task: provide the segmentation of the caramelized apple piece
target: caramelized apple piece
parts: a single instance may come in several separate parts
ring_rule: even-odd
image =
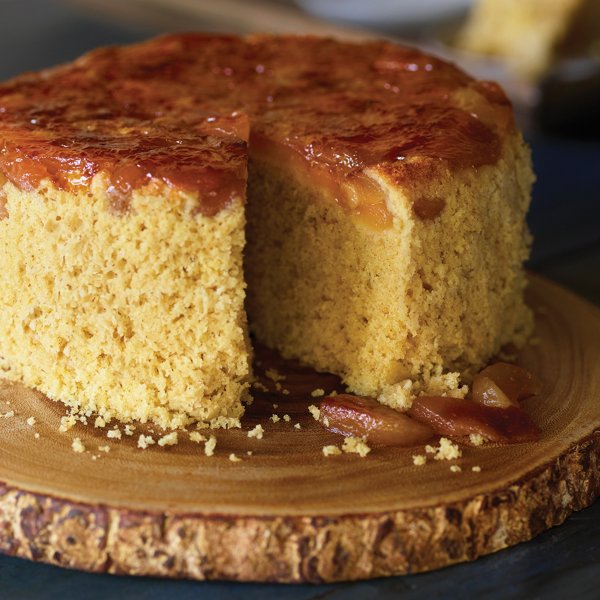
[[[516,406],[510,406],[506,408],[495,408],[478,403],[471,400],[448,397],[434,396],[421,396],[414,400],[409,413],[413,418],[431,427],[437,434],[453,436],[466,436],[470,434],[479,434],[492,441],[501,442],[514,442],[533,441],[538,439],[540,431],[525,411]]]
[[[489,366],[482,370],[474,379],[472,387],[472,397],[475,402],[494,407],[501,407],[518,406],[520,401],[528,397],[539,394],[541,390],[541,382],[525,369],[508,363],[500,362]]]
[[[422,424],[406,415],[379,403],[371,398],[343,394],[337,396],[324,398],[320,405],[320,423],[330,431],[346,436],[366,437],[369,442],[382,445],[412,446],[425,442],[435,435],[429,426]]]

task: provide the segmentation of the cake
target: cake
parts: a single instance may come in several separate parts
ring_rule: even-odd
[[[176,427],[195,421],[213,426],[236,426],[249,398],[252,353],[248,329],[260,341],[315,368],[340,375],[351,391],[376,396],[388,385],[440,368],[465,372],[480,367],[506,343],[522,343],[532,324],[523,296],[529,237],[525,222],[533,179],[528,151],[514,123],[510,104],[497,84],[476,81],[451,64],[409,48],[378,41],[356,44],[314,37],[232,36],[177,34],[131,46],[99,49],[67,65],[14,79],[0,86],[0,350],[6,375],[82,412]]]
[[[600,21],[600,4],[595,0],[504,0],[476,0],[466,23],[458,38],[458,44],[469,51],[496,56],[505,60],[513,71],[528,79],[537,79],[544,75],[556,60],[563,55],[582,55],[593,39],[598,37]]]

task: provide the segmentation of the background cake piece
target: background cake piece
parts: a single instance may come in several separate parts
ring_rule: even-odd
[[[527,78],[536,79],[543,75],[558,56],[564,53],[573,54],[584,51],[591,40],[598,38],[600,21],[600,4],[592,0],[476,0],[468,20],[457,40],[458,45],[472,52],[492,55],[505,59],[512,70]]]

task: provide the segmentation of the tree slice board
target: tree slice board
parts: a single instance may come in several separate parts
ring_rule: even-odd
[[[260,378],[272,392],[258,394],[240,430],[214,431],[218,443],[213,457],[204,456],[204,445],[190,441],[186,432],[180,432],[178,446],[136,448],[139,433],[151,434],[148,427],[138,425],[133,435],[119,440],[107,438],[107,430],[78,424],[66,433],[58,432],[64,407],[21,385],[0,381],[0,413],[15,413],[0,420],[0,552],[88,571],[205,579],[295,582],[339,581],[418,572],[470,560],[529,539],[593,502],[600,493],[600,311],[572,294],[534,275],[527,295],[536,315],[536,342],[523,350],[518,361],[542,379],[545,393],[525,406],[544,432],[540,442],[507,446],[464,447],[462,458],[452,462],[431,460],[417,468],[411,455],[424,453],[424,448],[376,448],[364,459],[352,453],[324,458],[322,446],[341,443],[341,438],[322,429],[306,408],[319,400],[311,397],[312,389],[342,390],[339,380],[329,374],[318,374],[263,349],[257,352],[257,374],[274,367],[287,378],[279,384],[291,394],[278,393],[272,380]],[[247,432],[260,422],[265,430],[263,439],[248,438]],[[87,450],[76,454],[70,446],[77,435]],[[283,418],[275,424],[268,419],[274,412]],[[451,463],[461,466],[461,472],[450,472]],[[239,462],[229,460],[230,452],[243,459]]]

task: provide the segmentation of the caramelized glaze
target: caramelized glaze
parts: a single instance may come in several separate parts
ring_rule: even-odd
[[[133,46],[97,50],[66,66],[35,74],[24,75],[0,86],[0,168],[11,181],[25,189],[34,189],[46,178],[62,189],[85,187],[96,173],[103,172],[109,177],[113,209],[126,211],[131,190],[157,179],[174,188],[198,193],[198,211],[212,215],[244,193],[246,142],[263,139],[301,158],[310,169],[331,182],[332,195],[343,207],[383,228],[391,222],[383,199],[363,172],[373,168],[397,180],[415,178],[426,167],[475,168],[498,161],[504,127],[512,122],[511,108],[501,90],[495,85],[475,81],[454,66],[415,50],[382,42],[353,44],[318,38],[257,36],[246,38],[185,34],[167,36]]]

